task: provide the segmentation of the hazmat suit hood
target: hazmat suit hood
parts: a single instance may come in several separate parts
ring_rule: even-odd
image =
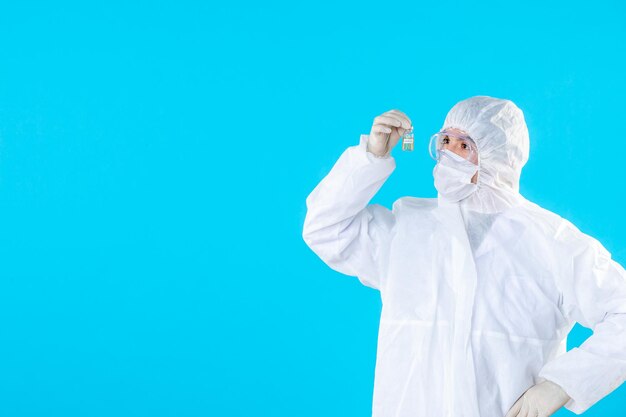
[[[521,203],[524,199],[519,192],[519,182],[522,168],[528,160],[529,152],[529,136],[523,113],[512,101],[486,96],[475,96],[459,102],[453,106],[446,116],[442,129],[455,128],[465,131],[476,143],[478,149],[479,163],[476,191],[459,202],[462,208],[485,213],[496,213]],[[438,195],[440,204],[446,204],[445,199]]]

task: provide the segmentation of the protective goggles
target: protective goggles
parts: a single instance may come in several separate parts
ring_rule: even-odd
[[[453,152],[466,160],[478,165],[478,150],[476,145],[469,135],[463,132],[456,130],[445,129],[431,136],[429,147],[429,152],[432,159],[439,161],[442,154],[440,150],[445,149]]]

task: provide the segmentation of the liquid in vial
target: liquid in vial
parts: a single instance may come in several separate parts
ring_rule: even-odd
[[[413,127],[410,128],[410,129],[405,132],[402,138],[402,150],[405,151],[413,151],[414,149],[414,138]]]

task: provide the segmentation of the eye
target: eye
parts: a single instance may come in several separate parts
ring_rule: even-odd
[[[469,149],[469,146],[465,143],[462,144],[463,149]]]
[[[449,139],[446,135],[442,140],[442,143],[447,144],[449,143]]]

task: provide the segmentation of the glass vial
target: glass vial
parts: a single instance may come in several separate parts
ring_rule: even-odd
[[[413,128],[411,125],[411,128],[405,132],[402,138],[402,150],[405,151],[413,151],[414,149],[414,137]]]

